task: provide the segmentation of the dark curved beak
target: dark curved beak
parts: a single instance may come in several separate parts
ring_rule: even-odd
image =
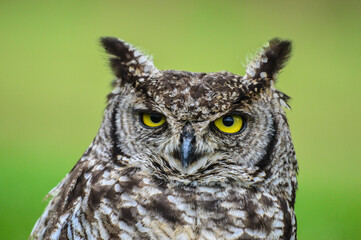
[[[194,155],[195,149],[194,144],[195,140],[194,131],[190,123],[187,123],[184,127],[181,136],[181,162],[183,167],[185,168],[189,166],[195,159],[195,153]]]

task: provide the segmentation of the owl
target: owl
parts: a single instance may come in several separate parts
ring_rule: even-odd
[[[107,105],[99,131],[89,147],[70,172],[49,194],[52,199],[32,230],[30,239],[192,239],[296,239],[296,219],[294,208],[298,166],[287,120],[284,111],[290,97],[275,88],[276,78],[290,56],[292,42],[273,38],[247,65],[245,77],[228,72],[199,73],[170,70],[157,70],[150,58],[124,41],[110,37],[103,37],[100,42],[110,56],[110,65],[115,77],[112,91],[107,97]]]

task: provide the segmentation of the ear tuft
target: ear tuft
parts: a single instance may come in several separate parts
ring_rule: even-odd
[[[135,83],[135,81],[149,77],[153,73],[158,71],[154,66],[152,60],[147,56],[143,54],[143,53],[124,41],[113,37],[104,37],[100,39],[100,42],[108,54],[112,55],[110,58],[110,65],[115,75],[119,78],[121,82],[130,82]]]
[[[122,41],[116,38],[110,37],[102,37],[100,40],[100,41],[107,53],[121,58],[126,56],[127,52],[129,55],[129,49],[130,51],[129,45]]]
[[[290,56],[292,47],[291,46],[291,42],[286,40],[281,40],[276,38],[269,41],[269,42],[260,52],[253,60],[253,61],[248,64],[246,70],[247,74],[244,78],[261,79],[270,78],[275,80],[277,73],[283,68]]]

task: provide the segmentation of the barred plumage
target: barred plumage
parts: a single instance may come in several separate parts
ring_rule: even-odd
[[[244,77],[227,72],[205,73],[195,73],[171,70],[161,71],[155,68],[151,60],[136,49],[123,41],[113,38],[102,38],[101,42],[108,53],[112,55],[110,62],[117,79],[113,90],[108,96],[108,105],[105,110],[104,118],[97,135],[87,150],[72,170],[50,194],[53,198],[32,231],[31,238],[38,239],[296,239],[296,218],[294,212],[295,192],[297,188],[297,163],[287,121],[282,107],[287,105],[288,96],[274,88],[276,77],[290,55],[291,42],[275,39],[270,41],[248,66]]]

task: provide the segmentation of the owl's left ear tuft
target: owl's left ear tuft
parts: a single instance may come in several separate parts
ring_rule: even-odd
[[[290,41],[285,40],[281,40],[277,38],[270,40],[269,42],[251,62],[247,66],[246,71],[247,75],[244,77],[255,79],[261,79],[270,78],[275,80],[277,74],[284,66],[289,58],[291,54],[292,45]]]
[[[113,37],[104,37],[99,40],[108,54],[112,55],[109,60],[110,60],[110,65],[114,73],[118,78],[122,82],[129,82],[133,84],[138,85],[135,83],[143,81],[153,73],[158,71],[154,66],[152,61],[149,57],[145,55],[140,51],[124,41]]]
[[[127,58],[126,56],[127,52],[129,54],[130,47],[128,44],[121,40],[116,38],[110,37],[102,37],[100,40],[100,41],[107,53],[118,57],[121,58]]]

